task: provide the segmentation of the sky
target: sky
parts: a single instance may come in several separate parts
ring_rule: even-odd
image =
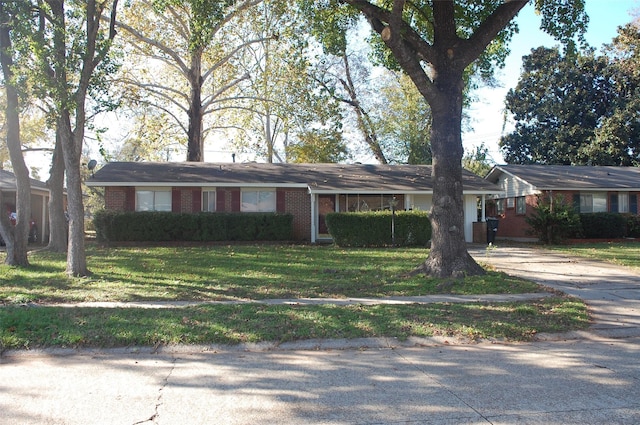
[[[536,15],[532,4],[528,4],[520,13],[516,19],[520,30],[514,37],[510,45],[511,53],[506,61],[505,68],[496,73],[499,86],[495,88],[481,88],[476,93],[477,101],[473,104],[468,112],[470,116],[472,131],[464,132],[462,137],[465,150],[470,150],[483,143],[488,148],[493,162],[500,164],[504,163],[498,144],[503,130],[504,120],[504,102],[507,92],[517,85],[522,63],[522,56],[529,55],[532,49],[542,46],[551,47],[560,44],[540,29],[540,18]],[[617,34],[617,28],[631,22],[635,16],[640,15],[640,0],[586,0],[586,10],[590,19],[586,35],[587,42],[593,47],[599,49],[604,44],[610,43]],[[512,127],[506,126],[504,131],[509,132]]]

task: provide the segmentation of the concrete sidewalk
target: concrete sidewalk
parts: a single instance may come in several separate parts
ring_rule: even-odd
[[[478,261],[585,299],[596,321],[590,330],[579,335],[555,335],[555,340],[507,344],[455,344],[445,339],[412,339],[403,344],[391,339],[336,341],[312,341],[274,346],[206,347],[175,347],[108,350],[9,352],[0,357],[0,424],[324,424],[630,424],[640,423],[640,291],[640,277],[636,271],[523,247],[499,247],[490,251],[475,245],[469,250]]]

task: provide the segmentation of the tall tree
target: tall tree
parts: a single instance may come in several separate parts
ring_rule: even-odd
[[[429,106],[407,75],[396,71],[389,71],[376,81],[377,95],[375,106],[372,114],[374,122],[378,130],[381,145],[391,162],[414,164],[431,164],[430,136],[431,122],[431,111]]]
[[[19,10],[19,4],[0,1],[0,61],[6,94],[6,143],[9,153],[13,170],[16,180],[16,211],[17,217],[14,229],[7,219],[4,203],[0,202],[0,230],[7,247],[7,255],[4,263],[11,265],[28,266],[27,245],[31,214],[31,189],[28,169],[24,160],[20,136],[20,104],[16,78],[13,68],[14,62],[13,58],[14,52],[12,40],[12,28],[16,24],[15,15]]]
[[[582,149],[594,136],[594,132],[600,121],[609,111],[614,94],[612,85],[605,75],[607,63],[603,58],[598,58],[591,52],[585,54],[573,53],[563,56],[557,47],[552,49],[541,47],[533,50],[531,54],[523,58],[523,72],[516,87],[508,92],[506,100],[506,110],[513,115],[515,122],[515,130],[501,138],[500,145],[506,161],[510,163],[531,163],[577,165],[584,165],[592,159],[582,154]]]
[[[378,163],[385,164],[389,162],[378,137],[378,130],[365,101],[366,97],[363,86],[370,86],[370,71],[364,64],[364,58],[359,53],[347,51],[346,43],[339,43],[335,49],[327,48],[328,57],[335,56],[335,60],[321,63],[320,82],[323,88],[335,99],[345,105],[347,110],[350,110],[355,118],[355,127],[370,152]]]
[[[264,39],[240,40],[230,35],[229,27],[237,24],[244,11],[259,4],[264,0],[224,1],[177,0],[132,0],[118,26],[123,32],[123,39],[128,45],[126,52],[129,64],[120,80],[128,86],[127,95],[131,103],[142,103],[156,107],[172,117],[185,134],[187,146],[187,161],[204,161],[204,142],[208,127],[205,122],[205,116],[227,106],[229,98],[234,99],[238,83],[249,77],[236,66],[236,59],[252,44],[260,43]]]
[[[84,226],[84,213],[81,164],[82,150],[87,122],[87,99],[99,89],[104,80],[100,76],[113,71],[112,63],[107,58],[115,33],[115,22],[118,0],[70,0],[66,3],[62,0],[46,0],[38,3],[38,26],[33,38],[33,47],[41,77],[46,81],[56,114],[56,138],[63,158],[67,189],[67,206],[69,226],[66,273],[72,276],[85,276],[89,274],[86,262]],[[105,27],[101,22],[106,15],[109,25]]]
[[[354,12],[365,16],[374,32],[379,35],[391,65],[401,68],[411,79],[431,107],[432,114],[431,147],[433,159],[433,206],[431,211],[432,241],[430,254],[418,270],[429,275],[443,277],[481,274],[485,271],[468,254],[464,237],[462,166],[461,162],[463,154],[461,130],[465,76],[475,72],[481,75],[489,74],[493,66],[502,62],[506,51],[504,46],[515,29],[514,18],[528,2],[523,0],[477,2],[460,0],[424,0],[409,2],[405,0],[382,1],[344,0],[329,0],[321,2],[302,1],[314,12],[320,10],[333,16],[341,12],[346,16],[354,16]],[[543,14],[542,27],[567,42],[573,41],[575,33],[583,31],[587,21],[583,0],[537,0],[534,5]]]
[[[514,115],[515,130],[501,139],[500,145],[507,162],[579,165],[616,165],[627,166],[640,164],[640,78],[637,70],[640,65],[638,46],[640,42],[640,29],[631,24],[619,29],[619,34],[603,55],[598,56],[592,51],[562,55],[558,49],[539,48],[523,58],[523,72],[516,88],[509,91],[506,101],[507,111]]]
[[[260,43],[252,44],[239,63],[248,78],[239,85],[242,94],[227,111],[225,122],[236,131],[229,131],[233,146],[240,152],[252,153],[268,162],[283,162],[298,159],[290,158],[289,154],[301,158],[298,154],[316,152],[319,147],[339,146],[341,139],[334,139],[341,118],[335,102],[318,89],[314,77],[317,71],[310,65],[311,57],[309,50],[307,24],[299,18],[294,0],[269,0],[245,12],[242,24],[234,29],[239,38],[244,40],[263,39]],[[323,152],[329,157],[340,156],[339,152]],[[327,137],[338,144],[326,144]],[[306,143],[312,143],[308,150],[302,146]]]

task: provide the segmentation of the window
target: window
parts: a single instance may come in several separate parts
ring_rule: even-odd
[[[496,200],[496,204],[497,214],[500,215],[504,215],[505,211],[505,199],[498,199]]]
[[[525,215],[526,213],[526,198],[524,197],[520,197],[516,198],[516,214],[521,215]]]
[[[610,198],[609,207],[610,212],[619,213],[626,213],[630,211],[629,206],[629,194],[626,192],[622,192],[618,193],[614,193],[610,194]]]
[[[339,198],[340,211],[357,212],[379,211],[386,210],[391,210],[391,203],[394,198],[396,199],[396,203],[395,210],[405,210],[405,200],[403,195],[382,194],[376,195],[370,195],[352,194],[350,195],[340,195]]]
[[[580,213],[588,213],[603,212],[607,212],[607,198],[606,193],[580,193]]]
[[[276,190],[242,190],[241,197],[241,212],[276,212]]]
[[[515,198],[507,198],[507,208],[514,208]]]
[[[171,190],[167,188],[162,189],[158,188],[153,189],[144,189],[136,190],[136,211],[172,211],[171,194]]]
[[[202,211],[207,212],[212,212],[216,211],[216,190],[202,190]]]

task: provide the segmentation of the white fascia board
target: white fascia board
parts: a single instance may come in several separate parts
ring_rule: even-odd
[[[572,187],[556,187],[552,188],[540,188],[539,191],[561,191],[584,192],[640,192],[640,187],[636,188],[604,188],[598,187],[588,188],[584,187],[580,188]]]
[[[320,190],[308,188],[310,194],[330,194],[339,195],[343,194],[354,195],[386,195],[391,194],[395,195],[414,194],[431,194],[434,192],[432,190],[426,191],[414,191],[392,190],[356,190],[358,189],[340,190],[324,189]]]
[[[257,187],[262,188],[307,188],[307,184],[291,183],[285,184],[263,183],[227,183],[205,182],[93,182],[87,181],[86,185],[90,187],[217,187],[222,188],[226,187],[241,188]]]

